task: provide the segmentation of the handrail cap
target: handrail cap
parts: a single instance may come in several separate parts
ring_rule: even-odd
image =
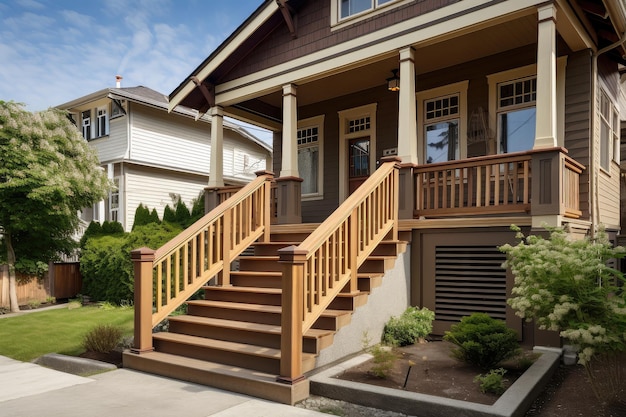
[[[150,248],[146,247],[142,247],[131,251],[131,260],[150,261],[154,260],[155,254],[156,251]]]

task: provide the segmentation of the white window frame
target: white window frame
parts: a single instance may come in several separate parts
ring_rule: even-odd
[[[600,88],[599,103],[600,136],[599,140],[600,154],[600,168],[610,174],[612,161],[619,164],[620,157],[619,153],[620,129],[620,124],[619,115],[614,101],[604,88]]]
[[[92,114],[91,109],[88,110],[80,112],[81,128],[83,136],[85,140],[89,141],[93,139],[92,134],[92,126],[91,122]],[[86,114],[90,115],[86,118],[85,116]]]
[[[458,131],[459,139],[459,159],[465,159],[467,155],[467,94],[469,80],[459,82],[415,93],[416,97],[418,112],[418,144],[422,144],[418,149],[418,159],[425,162],[426,154],[426,146],[425,127],[434,121],[427,121],[425,115],[425,103],[431,100],[447,96],[458,95],[459,99],[459,113],[457,117],[452,117],[437,119],[437,121],[443,121],[453,119],[459,119],[459,127]]]
[[[342,27],[371,17],[386,11],[390,8],[397,7],[409,3],[414,0],[385,0],[385,2],[381,2],[380,0],[371,0],[371,7],[365,10],[345,17],[341,17],[341,0],[331,0],[331,29],[338,29]]]
[[[350,109],[343,110],[338,112],[339,120],[339,182],[339,197],[341,202],[348,197],[348,171],[347,167],[348,151],[348,143],[350,139],[366,136],[370,137],[370,176],[376,168],[376,117],[377,103],[370,104]],[[363,117],[370,117],[370,128],[352,133],[348,133],[348,121]]]
[[[96,120],[95,133],[95,137],[97,138],[109,135],[109,117],[108,106],[103,107],[99,107],[95,109]]]
[[[305,148],[318,147],[317,183],[318,185],[316,193],[301,194],[301,199],[304,201],[317,200],[323,199],[323,188],[324,178],[323,174],[324,150],[324,115],[321,115],[297,121],[299,122],[297,127],[298,131],[310,128],[317,128],[317,142],[314,144],[304,144],[298,145],[298,151]]]
[[[113,181],[115,185],[113,190],[109,191],[108,206],[108,217],[109,221],[114,221],[119,222],[123,224],[120,217],[121,209],[121,177],[113,177]],[[117,201],[115,207],[113,201],[115,196]]]

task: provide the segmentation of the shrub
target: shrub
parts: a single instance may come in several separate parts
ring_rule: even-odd
[[[108,353],[115,349],[122,339],[123,333],[120,328],[106,324],[99,324],[86,334],[83,340],[83,347],[88,351],[104,353]]]
[[[142,247],[157,249],[182,231],[178,226],[165,224],[161,225],[151,223],[135,228],[132,233],[114,236],[105,236],[89,239],[81,257],[80,268],[83,279],[83,291],[95,301],[105,301],[119,305],[125,301],[132,300],[134,293],[134,284],[133,265],[129,255],[132,250]]]
[[[474,313],[469,316],[463,317],[459,323],[452,325],[450,331],[445,332],[444,339],[457,346],[452,351],[452,355],[459,360],[479,367],[483,369],[492,369],[501,362],[516,355],[520,351],[516,332],[508,328],[503,321],[494,319],[484,313]]]
[[[105,221],[102,225],[102,234],[107,235],[121,235],[125,233],[124,229],[121,223],[114,221]]]
[[[414,343],[420,338],[426,337],[432,330],[432,323],[434,319],[434,313],[426,308],[409,307],[398,317],[392,317],[385,326],[383,332],[383,342],[395,346],[406,346]]]
[[[392,348],[388,347],[382,346],[378,344],[369,349],[369,353],[373,355],[373,359],[372,360],[373,364],[369,372],[379,378],[387,378],[388,372],[392,369],[397,357]]]
[[[474,382],[480,383],[480,388],[481,392],[486,393],[492,393],[498,395],[502,394],[506,389],[504,385],[506,381],[503,377],[507,371],[503,368],[497,368],[499,369],[490,370],[487,374],[483,375],[483,374],[478,375],[474,378]]]
[[[82,250],[84,248],[86,243],[89,238],[102,235],[102,227],[100,223],[96,221],[91,221],[88,226],[80,240],[79,246]]]
[[[149,208],[140,203],[135,212],[133,224],[133,231],[135,227],[145,225],[151,222]]]
[[[176,215],[174,210],[168,205],[165,206],[163,214],[163,223],[168,223],[172,224],[176,223]]]
[[[515,279],[515,285],[508,303],[515,310],[517,315],[529,321],[535,320],[540,329],[559,331],[561,336],[579,349],[579,363],[585,367],[594,393],[600,401],[619,400],[619,387],[624,385],[622,372],[596,372],[593,366],[605,364],[605,369],[616,369],[626,366],[622,360],[626,351],[626,301],[623,288],[624,275],[610,266],[610,260],[624,257],[626,249],[612,246],[605,231],[600,229],[595,238],[571,239],[562,228],[546,228],[550,233],[549,238],[534,235],[524,236],[518,227],[512,226],[519,240],[518,245],[504,245],[499,249],[508,255],[503,267],[510,267]]]

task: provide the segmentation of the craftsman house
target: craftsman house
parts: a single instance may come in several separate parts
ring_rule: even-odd
[[[89,144],[96,149],[101,165],[117,187],[106,200],[82,212],[82,220],[87,223],[93,220],[102,222],[106,220],[120,222],[126,231],[131,231],[136,210],[140,203],[151,209],[155,208],[161,218],[166,204],[175,207],[177,200],[182,199],[190,209],[192,201],[202,195],[212,173],[211,167],[217,166],[226,185],[242,185],[256,178],[254,171],[265,170],[271,166],[272,148],[252,135],[239,125],[229,122],[223,124],[224,137],[218,165],[210,165],[211,146],[210,139],[211,125],[206,116],[196,121],[197,111],[180,106],[168,113],[167,96],[144,86],[121,88],[121,76],[117,76],[117,88],[107,88],[56,107],[67,110]]]
[[[124,356],[125,366],[213,385],[289,403],[308,396],[307,372],[359,350],[365,333],[375,342],[389,316],[398,314],[411,304],[435,310],[435,335],[472,312],[483,311],[506,321],[526,344],[559,345],[559,337],[523,322],[505,305],[514,280],[501,266],[504,259],[497,246],[515,240],[510,224],[541,232],[546,225],[567,226],[572,234],[593,234],[602,224],[613,237],[619,232],[620,125],[625,109],[620,109],[620,73],[625,62],[626,12],[623,1],[610,0],[267,0],[169,95],[169,110],[184,106],[210,116],[212,148],[218,149],[224,141],[223,117],[230,116],[274,131],[274,167],[235,194],[218,172],[211,180],[208,196],[212,210],[199,223],[156,252],[145,248],[133,252],[136,274],[136,323],[134,348]],[[188,301],[188,315],[169,318],[169,333],[151,333],[153,327],[209,280],[204,300]],[[239,268],[228,267],[237,258]]]

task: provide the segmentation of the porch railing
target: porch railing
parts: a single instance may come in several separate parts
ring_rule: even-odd
[[[297,247],[291,247],[280,250],[280,259],[283,264],[281,360],[279,381],[292,382],[302,377],[302,336],[314,323],[333,300],[342,291],[357,292],[357,270],[381,241],[391,232],[392,239],[397,239],[398,199],[398,160],[392,158],[384,161],[377,171],[364,183],[312,233]]]
[[[436,217],[493,214],[530,213],[538,209],[536,214],[547,214],[544,207],[538,208],[549,193],[559,192],[560,205],[551,205],[550,214],[560,214],[567,217],[580,217],[579,200],[579,177],[584,167],[569,157],[563,148],[550,148],[542,150],[537,150],[500,155],[493,155],[419,166],[414,169],[415,189],[414,217]],[[538,163],[535,174],[535,185],[542,188],[535,191],[542,201],[533,202],[532,175],[533,160]],[[552,169],[561,168],[561,173]]]
[[[217,190],[218,198],[218,204],[222,203],[234,195],[240,190],[242,189],[242,186],[226,186],[228,187],[223,187]],[[270,214],[272,223],[275,223],[277,216],[277,188],[276,183],[272,180],[270,191],[270,203],[271,201]]]
[[[135,266],[135,346],[135,351],[151,350],[151,329],[166,317],[213,277],[217,275],[217,285],[230,285],[230,264],[242,251],[259,238],[269,242],[270,224],[270,186],[273,176],[269,174],[262,174],[238,191],[228,199],[162,247],[155,251],[145,248],[139,249],[131,253]]]

